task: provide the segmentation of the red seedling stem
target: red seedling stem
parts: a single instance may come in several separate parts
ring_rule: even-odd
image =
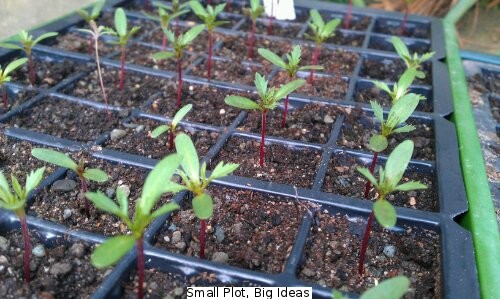
[[[179,24],[179,20],[180,19],[176,18],[176,22],[175,35],[176,37],[179,36],[180,27]]]
[[[409,12],[409,7],[410,6],[406,5],[404,17],[401,27],[400,31],[400,35],[405,35],[406,30],[406,26]]]
[[[174,129],[172,128],[170,128],[169,143],[169,150],[172,151],[173,151],[174,147],[174,138],[175,140]]]
[[[199,221],[201,225],[200,228],[200,257],[201,259],[205,259],[205,244],[206,226],[206,220],[204,219]]]
[[[265,109],[262,113],[262,117],[261,122],[262,122],[261,127],[261,141],[260,146],[259,163],[260,167],[263,167],[264,162],[265,148],[264,150],[265,144],[266,124],[266,116],[267,112]]]
[[[229,11],[230,10],[232,3],[232,1],[230,0],[227,1],[226,10]]]
[[[120,77],[119,90],[121,91],[123,90],[124,82],[124,78],[125,72],[124,68],[125,66],[126,48],[124,47],[122,47],[121,50],[121,62]]]
[[[211,67],[212,57],[213,39],[213,32],[209,31],[208,34],[209,47],[208,52],[208,60],[207,64],[208,72],[207,76],[209,81],[211,80]]]
[[[94,46],[95,48],[96,62],[98,70],[98,74],[101,87],[106,107],[106,109],[108,120],[110,119],[111,115],[108,105],[108,101],[104,86],[102,75],[99,58],[98,47],[98,40],[96,37]]]
[[[163,34],[162,41],[162,51],[163,51],[165,50],[167,41],[166,36],[167,35]]]
[[[145,0],[145,9],[146,11],[150,11],[150,1],[149,0]]]
[[[82,194],[84,194],[86,193],[88,188],[87,189],[87,184],[85,178],[82,176],[80,176],[79,179],[81,184]],[[88,200],[84,195],[84,206],[85,212],[88,218],[89,216],[90,218],[90,205]]]
[[[364,272],[364,262],[369,239],[373,222],[374,214],[373,209],[369,216],[367,224],[365,230],[364,234],[360,253],[360,257],[358,267],[358,272],[361,276]],[[372,159],[372,162],[369,169],[373,175],[379,152],[375,152]],[[370,181],[367,181],[365,187],[364,198],[368,198],[371,185]]]
[[[316,46],[313,55],[312,61],[312,65],[317,65],[318,60],[320,51],[320,44],[316,44]],[[311,69],[308,81],[309,84],[313,84],[314,71],[315,70]]]
[[[5,111],[7,108],[7,95],[6,88],[5,84],[2,84],[2,94],[3,104]]]
[[[137,260],[138,266],[137,264],[138,270],[138,287],[137,291],[138,299],[142,299],[143,297],[143,293],[144,273],[144,253],[143,242],[143,238],[142,236],[136,241],[137,253]]]
[[[352,4],[353,6],[352,0],[350,0],[349,3],[348,10],[344,24],[344,29],[349,29],[350,25],[351,16],[352,10]]]
[[[182,77],[181,62],[181,58],[179,55],[177,58],[177,62],[178,80],[177,99],[177,109],[179,109],[181,105],[181,100],[182,82]]]
[[[93,49],[93,43],[94,45],[93,37],[91,34],[90,37],[88,50],[88,54],[91,55],[92,55]]]
[[[287,116],[288,105],[289,99],[289,95],[287,95],[285,100],[285,104],[284,108],[282,121],[281,126],[282,128],[286,128],[285,127]]]
[[[253,46],[255,38],[256,25],[256,21],[253,21],[252,19],[252,26],[251,35],[249,40],[248,49],[247,55],[250,60],[253,56]]]
[[[21,227],[24,243],[24,269],[25,281],[28,285],[30,282],[30,255],[31,249],[29,233],[26,218],[24,211],[21,211],[17,213],[20,221]]]
[[[29,78],[31,85],[34,85],[35,83],[35,75],[33,59],[33,57],[31,51],[28,55],[29,63]]]
[[[267,35],[272,35],[273,26],[274,10],[274,1],[271,1],[271,14],[269,18],[269,24],[267,32]]]

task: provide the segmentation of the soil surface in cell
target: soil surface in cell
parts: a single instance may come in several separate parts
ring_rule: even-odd
[[[170,140],[170,131],[167,131],[157,138],[152,138],[150,134],[156,127],[166,124],[159,121],[145,118],[140,118],[134,120],[126,125],[122,125],[119,130],[123,130],[124,136],[113,140],[109,139],[105,142],[104,147],[120,151],[143,156],[155,159],[160,159],[171,153],[175,152],[175,147],[172,149],[169,148]],[[216,142],[219,135],[218,133],[205,130],[197,130],[187,127],[183,128],[179,124],[176,129],[176,134],[185,133],[190,136],[200,157],[204,156]]]
[[[345,98],[347,91],[349,82],[337,75],[331,76],[323,75],[319,75],[315,72],[313,75],[313,81],[311,85],[309,82],[309,71],[301,76],[307,81],[305,85],[295,91],[297,94],[308,97],[319,97],[331,100],[342,100]],[[272,85],[277,86],[283,85],[291,81],[287,73],[282,71],[272,78]]]
[[[389,60],[391,59],[378,60],[369,58],[363,59],[363,64],[360,72],[360,76],[370,78],[386,81],[397,82],[406,69],[405,63],[401,60]],[[421,70],[426,74],[424,79],[415,78],[414,84],[425,85],[432,85],[432,78],[431,63],[423,63]]]
[[[339,31],[336,31],[335,35],[325,40],[325,43],[333,44],[350,46],[357,47],[361,47],[365,38],[365,35]],[[313,32],[309,29],[305,31],[309,36],[313,36]],[[306,35],[303,36],[304,39],[308,39]]]
[[[262,74],[269,74],[271,70],[272,66],[267,63],[260,65],[248,63],[242,63],[239,61],[229,60],[216,60],[212,59],[211,79],[216,80],[233,83],[242,84],[253,86],[255,78],[255,73],[258,72]],[[188,74],[204,78],[208,77],[208,71],[207,67],[208,59],[206,59],[201,63],[192,67],[191,72]]]
[[[358,272],[359,249],[366,224],[365,218],[350,218],[344,215],[331,215],[324,212],[316,215],[315,224],[311,229],[305,252],[305,261],[298,273],[300,279],[343,291],[360,293],[382,281],[398,275],[405,275],[411,280],[409,292],[404,298],[441,298],[440,241],[439,235],[434,231],[413,227],[402,227],[400,232],[385,230],[375,223],[369,241],[365,262],[365,274],[361,277]]]
[[[214,215],[208,220],[205,252],[206,258],[213,261],[253,270],[258,270],[270,273],[279,273],[283,271],[285,262],[292,248],[302,217],[305,212],[305,205],[299,203],[292,199],[286,199],[246,190],[209,188],[214,200]],[[195,216],[191,206],[191,200],[185,199],[186,203],[182,209],[174,214],[170,223],[157,237],[157,242],[155,246],[190,256],[199,256],[199,238],[200,222]]]
[[[36,96],[37,92],[33,90],[25,89],[23,89],[15,93],[11,93],[7,92],[7,107],[5,108],[3,104],[3,99],[0,103],[0,114],[5,113],[20,105]]]
[[[270,35],[283,37],[288,38],[295,38],[301,29],[301,25],[299,24],[286,23],[286,25],[283,23],[277,23],[273,19],[272,27],[272,31]],[[269,19],[264,22],[257,22],[256,27],[256,34],[268,35]],[[242,24],[238,30],[250,33],[252,28],[252,21],[248,20]]]
[[[294,149],[278,144],[266,144],[265,148],[264,167],[259,167],[259,159],[260,139],[248,139],[233,137],[227,142],[218,155],[211,163],[209,167],[213,169],[220,161],[236,163],[240,164],[239,168],[234,172],[235,175],[254,178],[260,180],[292,185],[300,187],[309,188],[312,186],[322,154],[319,151],[307,149]]]
[[[58,61],[52,61],[40,60],[36,58],[36,52],[34,55],[35,87],[44,88],[49,88],[54,86],[74,73],[78,70],[79,66],[77,63],[68,60]],[[13,72],[11,82],[21,84],[30,85],[28,64],[26,63],[20,68]]]
[[[6,237],[8,246],[5,250],[0,250],[0,282],[0,298],[90,298],[103,279],[106,270],[99,270],[90,264],[90,256],[94,246],[81,241],[57,245],[53,247],[46,246],[34,237],[30,238],[32,249],[45,254],[41,257],[30,254],[30,261],[31,279],[29,287],[25,284],[24,275],[24,262],[23,258],[24,248],[23,238],[20,231],[7,233]],[[30,236],[34,235],[35,231],[30,231]]]
[[[95,44],[93,39],[90,47],[89,45],[91,41],[90,36],[85,36],[80,33],[69,32],[65,34],[61,35],[56,38],[56,43],[52,46],[55,48],[61,49],[73,52],[78,52],[84,54],[88,54],[93,57],[95,57]],[[115,51],[119,50],[119,47],[115,45],[111,45],[104,42],[101,38],[98,42],[98,51],[100,58],[101,58]]]
[[[250,59],[248,56],[248,47],[250,35],[246,36],[226,36],[223,40],[222,47],[218,55],[224,57],[238,61],[245,60],[253,60],[260,63],[263,59],[257,52],[258,48],[265,48],[275,53],[280,57],[292,50],[293,44],[286,40],[273,40],[261,37],[255,37],[255,40],[253,48],[253,55]]]
[[[359,59],[359,55],[357,53],[344,51],[345,50],[333,50],[327,49],[323,46],[320,50],[320,52],[317,64],[324,67],[323,72],[338,75],[347,76],[351,76],[357,63]],[[314,48],[308,47],[303,47],[302,52],[303,61],[302,64],[305,65],[313,65],[312,60]]]
[[[380,23],[381,24],[376,24],[374,28],[374,32],[379,33],[385,34],[393,36],[403,36],[413,38],[423,38],[427,39],[430,38],[430,33],[428,28],[424,28],[415,26],[406,26],[404,33],[403,34],[401,25],[397,26]]]
[[[388,93],[379,89],[379,88],[373,85],[371,88],[367,88],[359,89],[354,93],[355,101],[365,103],[370,103],[371,100],[378,102],[382,107],[386,107],[388,110],[392,105],[392,101]],[[421,100],[417,106],[416,111],[431,112],[433,111],[433,103],[432,99],[427,99],[425,100]],[[422,94],[418,92],[409,90],[415,93]]]
[[[341,153],[333,156],[329,165],[322,190],[325,192],[364,199],[364,192],[367,180],[356,170],[359,166],[369,168],[371,161],[367,164],[350,155]],[[406,171],[400,183],[401,184],[410,181],[419,181],[428,187],[428,189],[403,192],[396,192],[387,196],[387,200],[391,203],[396,206],[406,207],[415,209],[435,212],[439,212],[439,201],[437,193],[437,184],[436,179],[433,173],[424,173],[418,172],[410,166]],[[373,200],[376,195],[373,185],[368,200]],[[380,175],[378,171],[379,167],[375,167],[375,177],[379,178]],[[385,165],[379,161],[378,166]]]
[[[369,117],[363,113],[361,109],[346,109],[346,118],[343,125],[340,138],[338,144],[343,147],[370,152],[369,141],[372,135],[380,133],[380,123],[374,123],[374,117]],[[389,144],[387,149],[382,154],[389,154],[399,144],[404,140],[411,139],[414,143],[415,148],[411,159],[430,160],[435,160],[435,146],[434,129],[432,123],[421,122],[410,118],[406,123],[416,126],[415,130],[408,133],[398,133],[391,135],[388,139]]]
[[[90,106],[81,105],[76,103],[64,100],[52,98],[44,98],[32,107],[23,111],[22,113],[11,119],[9,123],[11,126],[23,128],[58,137],[80,142],[86,142],[95,140],[101,134],[110,130],[117,125],[119,120],[116,112],[111,112],[109,119],[105,110],[99,110]]]

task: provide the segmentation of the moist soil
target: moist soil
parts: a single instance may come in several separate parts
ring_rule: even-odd
[[[147,67],[168,71],[173,71],[177,72],[177,59],[175,58],[156,60],[152,59],[152,54],[160,51],[158,49],[152,48],[137,44],[134,44],[127,48],[126,55],[126,63],[134,64]],[[184,52],[181,61],[181,66],[183,72],[195,61],[197,57],[195,54]],[[119,60],[122,54],[117,54],[114,58],[115,60]]]
[[[0,250],[0,257],[7,262],[0,265],[0,298],[42,298],[46,299],[57,298],[90,298],[100,284],[106,274],[104,270],[99,270],[91,265],[90,256],[94,246],[82,241],[78,241],[72,244],[64,242],[50,247],[44,245],[45,255],[39,258],[31,253],[30,258],[31,279],[29,287],[25,284],[24,275],[24,262],[23,258],[24,248],[23,238],[20,230],[5,235],[10,245],[6,250]],[[30,237],[32,249],[38,245],[42,245],[38,239]],[[30,231],[31,236],[35,235],[35,231]]]
[[[192,104],[194,113],[188,113],[184,119],[186,121],[202,123],[218,126],[229,126],[241,110],[232,107],[224,103],[225,96],[232,95],[250,96],[251,95],[247,92],[219,88],[205,84],[191,84],[188,82],[183,82],[181,96],[181,106]],[[174,81],[168,81],[166,92],[156,95],[151,103],[146,109],[147,112],[173,117],[178,110],[176,103],[177,99],[177,83]]]
[[[240,62],[241,61],[227,60],[220,60],[212,59],[211,79],[216,80],[238,84],[250,85],[253,86],[256,72],[267,74],[269,74],[272,67],[270,64],[266,63],[264,65]],[[190,75],[206,78],[208,75],[207,65],[208,59],[206,59],[199,64],[192,66]]]
[[[295,104],[290,101],[287,116],[287,122],[284,129],[281,125],[283,116],[283,110],[279,109],[270,110],[267,114],[267,130],[266,135],[315,143],[326,143],[330,136],[332,125],[339,111],[337,107],[329,106],[322,103],[314,104],[307,104],[302,107],[293,105]],[[246,119],[238,129],[258,134],[261,134],[261,113],[257,112],[253,112],[248,114]]]
[[[394,36],[403,36],[413,38],[417,38],[430,39],[430,33],[429,29],[425,28],[421,28],[413,26],[407,26],[412,23],[408,22],[403,35],[401,33],[401,22],[396,26],[383,23],[377,23],[374,27],[374,32]]]
[[[323,46],[321,47],[317,65],[323,66],[325,68],[322,72],[345,76],[351,76],[354,70],[359,59],[359,55],[357,53],[340,50],[331,50],[326,48]],[[314,48],[310,47],[303,47],[302,52],[303,61],[303,65],[313,65],[312,60]]]
[[[98,136],[110,130],[117,125],[119,121],[117,112],[111,112],[109,119],[105,110],[99,110],[90,106],[82,105],[72,102],[60,99],[52,98],[44,98],[29,109],[25,110],[9,120],[9,125],[47,134],[58,137],[80,142],[87,142],[95,140]]]
[[[7,105],[6,109],[4,108],[2,99],[1,101],[0,99],[0,114],[5,113],[13,109],[27,101],[31,99],[37,95],[37,91],[27,89],[23,89],[17,92],[13,93],[9,93],[7,88]],[[0,87],[0,91],[1,93],[1,89]]]
[[[309,149],[295,149],[277,144],[266,144],[265,148],[264,167],[259,167],[259,158],[260,140],[232,137],[226,143],[218,154],[210,164],[209,168],[212,169],[221,161],[228,163],[240,163],[239,167],[234,173],[234,175],[245,177],[249,177],[265,181],[271,181],[277,183],[292,185],[299,187],[308,188],[312,187],[321,158],[321,152]]]
[[[284,269],[286,260],[292,248],[303,215],[305,211],[304,205],[296,201],[252,191],[213,187],[209,189],[214,201],[214,213],[207,223],[207,229],[205,253],[207,259],[219,262],[224,262],[234,266],[271,273],[281,273]],[[190,200],[185,199],[184,207],[173,215],[170,225],[158,235],[156,245],[154,246],[190,256],[199,256],[199,238],[200,222],[195,216],[190,204]],[[227,253],[228,259],[223,261],[219,260],[221,253]]]
[[[278,23],[273,19],[272,28],[272,34],[270,35],[288,38],[296,38],[302,26],[301,24],[286,23],[286,25]],[[258,22],[256,24],[256,34],[268,35],[269,19],[266,19],[266,21]],[[247,20],[246,22],[242,24],[238,30],[245,32],[250,33],[252,29],[252,24],[251,20]]]
[[[258,48],[265,48],[275,53],[280,57],[292,50],[293,44],[286,40],[273,40],[256,36],[253,48],[253,57],[248,59],[248,46],[250,35],[246,36],[232,36],[228,35],[223,38],[222,46],[218,53],[219,56],[223,56],[229,59],[237,61],[248,60],[252,61],[253,60],[260,63],[264,60],[257,52]]]
[[[365,103],[370,103],[370,99],[371,100],[377,101],[381,106],[389,109],[392,105],[392,101],[388,93],[379,89],[378,87],[374,86],[370,88],[365,88],[356,90],[354,95],[355,101]],[[432,99],[427,99],[425,100],[421,100],[417,106],[416,111],[431,112],[433,111],[433,103]]]
[[[59,35],[56,39],[56,43],[52,47],[78,53],[87,54],[92,55],[90,56],[95,57],[95,53],[94,42],[92,44],[92,52],[89,53],[89,49],[90,37],[86,36],[82,36],[82,34],[74,33],[70,32],[63,35]],[[99,57],[103,57],[115,51],[119,50],[118,46],[108,44],[104,42],[100,39],[98,42]]]
[[[393,52],[395,51],[394,47],[390,41],[386,40],[372,39],[369,44],[368,48],[374,49]],[[428,52],[430,52],[430,46],[429,44],[419,43],[421,44],[416,44],[408,45],[408,46],[410,53],[417,53],[421,55],[422,54]]]
[[[47,89],[54,86],[74,73],[75,73],[80,66],[76,63],[68,60],[56,61],[41,60],[37,59],[35,54],[34,60],[35,76],[35,87]],[[19,69],[12,73],[12,82],[20,84],[30,85],[29,76],[29,69],[27,63]]]
[[[363,62],[360,73],[360,76],[370,78],[387,81],[397,82],[406,69],[406,66],[402,60],[389,60],[391,59],[377,60],[368,58],[363,60]],[[423,63],[421,70],[426,74],[424,79],[415,78],[414,84],[419,84],[432,85],[432,77],[431,64],[427,63]]]
[[[332,193],[363,199],[365,187],[367,181],[356,169],[359,167],[370,167],[371,159],[367,164],[353,156],[344,153],[340,153],[334,155],[331,159],[326,175],[322,191]],[[405,173],[400,183],[404,183],[410,181],[419,181],[428,187],[428,189],[393,193],[387,196],[387,200],[396,206],[411,208],[415,209],[435,212],[439,212],[439,201],[436,188],[437,188],[436,177],[432,174],[420,173],[409,167]],[[376,196],[373,188],[368,200],[372,200]],[[378,175],[378,166],[375,171],[376,177],[380,176]],[[379,166],[384,163],[376,163]]]
[[[167,79],[142,74],[125,70],[124,85],[123,90],[119,91],[120,70],[117,68],[104,68],[102,71],[104,85],[108,100],[109,105],[121,107],[136,108],[140,107],[154,94],[164,89],[167,83]],[[62,91],[73,96],[93,100],[99,102],[104,103],[103,95],[101,90],[97,69],[70,86],[67,87]]]
[[[169,148],[169,130],[156,139],[151,137],[151,132],[160,125],[166,124],[152,119],[142,118],[133,120],[125,125],[123,124],[119,127],[126,132],[124,136],[117,140],[113,140],[109,139],[105,142],[104,147],[132,154],[139,155],[154,159],[160,159],[171,153],[175,152],[175,146],[171,151]],[[188,127],[184,128],[178,124],[175,134],[185,133],[189,135],[194,144],[199,156],[203,157],[217,141],[219,133],[205,130],[196,130]]]
[[[342,127],[340,139],[337,143],[341,146],[346,148],[371,152],[369,145],[369,141],[372,135],[380,130],[380,124],[374,124],[374,118],[364,114],[360,108],[356,108],[351,110],[347,110],[346,118]],[[422,160],[435,160],[435,147],[434,130],[431,124],[411,119],[407,123],[416,126],[415,130],[408,133],[393,134],[388,138],[389,143],[388,147],[382,154],[389,154],[399,144],[404,140],[411,139],[414,143],[415,149],[412,158]]]
[[[308,83],[309,73],[305,73],[298,74],[306,80],[306,84],[301,87],[294,92],[299,95],[309,97],[319,97],[330,100],[342,100],[345,98],[347,91],[349,82],[337,75],[331,76],[322,74],[314,73],[313,78],[313,84]],[[280,70],[272,80],[274,86],[281,86],[291,81],[287,73]]]
[[[364,218],[351,218],[345,215],[330,215],[325,211],[316,215],[315,224],[311,229],[309,238],[305,253],[305,261],[298,272],[299,278],[305,281],[335,288],[342,291],[360,293],[384,280],[400,275],[406,275],[411,281],[409,292],[404,298],[441,298],[440,239],[436,232],[420,228],[404,226],[399,232],[382,229],[379,225],[375,223],[371,235],[366,255],[364,276],[360,277],[358,273],[359,252],[366,223]]]
[[[328,38],[325,42],[326,43],[341,45],[351,46],[356,47],[361,47],[365,38],[365,35],[361,34],[357,34],[339,31],[337,31],[333,37]],[[305,33],[311,36],[314,34],[312,32],[309,28]],[[307,38],[304,34],[304,38],[307,39]]]

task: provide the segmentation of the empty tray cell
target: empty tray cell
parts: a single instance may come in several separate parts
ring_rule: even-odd
[[[176,56],[168,59],[155,60],[152,56],[153,54],[161,51],[160,49],[151,47],[145,45],[137,44],[132,44],[126,51],[126,64],[129,63],[161,70],[169,71],[173,71],[177,72],[177,61]],[[184,52],[182,57],[181,64],[181,68],[183,72],[196,60],[197,56],[196,54],[188,52]],[[115,60],[119,60],[122,54],[117,54],[114,58]],[[164,50],[167,51],[172,51],[171,47]]]
[[[386,51],[390,51],[394,52],[396,51],[391,42],[391,37],[380,35],[372,35],[369,42],[368,47],[374,49]],[[411,53],[415,53],[421,54],[425,53],[430,52],[430,43],[424,40],[420,40],[404,39],[403,41],[406,45]]]
[[[9,84],[5,84],[6,100],[6,107],[1,99],[0,106],[0,115],[7,112],[28,101],[36,96],[38,92],[32,89],[28,88],[19,88]],[[3,91],[0,85],[0,91],[3,96]]]
[[[271,35],[276,36],[288,38],[296,38],[303,25],[289,22],[284,22],[276,20],[273,20],[272,25],[272,30]],[[258,19],[256,29],[256,34],[263,34],[267,35],[269,26],[269,19]],[[244,23],[237,29],[244,32],[250,33],[252,28],[252,23],[250,19],[246,19]]]
[[[317,65],[323,66],[324,70],[321,72],[332,74],[344,76],[352,76],[357,63],[360,58],[359,54],[354,52],[342,50],[327,48],[324,44],[320,49],[320,53],[318,59]],[[302,61],[303,65],[311,65],[313,60],[314,47],[302,47]]]
[[[377,33],[385,34],[390,35],[401,35],[402,19],[378,18],[375,21],[375,25],[373,31]],[[431,30],[429,22],[423,22],[407,21],[405,29],[404,36],[413,38],[417,38],[430,39],[430,30]]]
[[[372,18],[368,16],[360,15],[356,14],[352,14],[349,22],[349,26],[350,27],[346,28],[346,18],[347,14],[335,12],[320,12],[325,22],[327,22],[330,20],[338,18],[341,19],[341,23],[339,24],[337,28],[342,29],[346,29],[360,31],[365,31],[368,27],[370,23]]]
[[[221,81],[237,84],[241,84],[253,86],[255,78],[255,73],[258,72],[262,74],[269,74],[273,66],[263,61],[264,65],[260,64],[242,61],[229,60],[218,58],[213,58],[212,60],[211,79]],[[192,67],[189,74],[203,78],[207,78],[208,71],[207,67],[208,59],[206,58],[198,64]]]

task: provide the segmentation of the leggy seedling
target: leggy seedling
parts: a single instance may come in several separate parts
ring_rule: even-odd
[[[32,49],[35,45],[44,40],[51,37],[57,36],[59,34],[56,32],[48,32],[41,35],[35,39],[32,38],[35,38],[23,29],[17,36],[17,41],[21,43],[21,46],[13,43],[0,43],[0,47],[11,49],[20,50],[24,51],[29,61],[29,79],[31,84],[34,85],[35,83],[35,75],[33,57],[32,53]]]
[[[153,6],[154,5],[158,7],[158,17],[148,14],[144,14],[149,18],[160,22],[160,27],[163,31],[169,28],[169,25],[171,21],[188,12],[188,10],[181,10],[174,13],[174,12],[169,13],[168,11],[172,10],[172,8],[160,2],[153,2]],[[166,47],[166,43],[167,41],[166,36],[164,33],[162,36],[162,51],[164,51]]]
[[[128,42],[131,37],[140,30],[140,26],[133,26],[128,32],[127,27],[127,18],[125,12],[122,8],[118,8],[115,12],[114,19],[115,27],[115,31],[113,31],[113,35],[118,36],[118,40],[109,43],[119,45],[121,49],[121,64],[120,75],[119,90],[123,90],[125,66],[126,48]]]
[[[196,217],[200,219],[201,228],[200,229],[200,256],[203,260],[205,257],[204,253],[205,245],[206,222],[213,214],[213,201],[211,196],[207,190],[208,185],[214,180],[224,177],[230,174],[238,168],[239,164],[229,163],[225,165],[223,161],[219,162],[208,178],[206,175],[206,161],[200,166],[199,159],[193,143],[187,134],[179,134],[175,139],[175,145],[177,153],[182,153],[183,157],[181,164],[181,168],[178,172],[186,186],[178,186],[193,193],[192,206]]]
[[[144,259],[143,238],[146,227],[155,219],[167,213],[169,213],[179,208],[178,204],[172,202],[164,204],[160,208],[153,210],[155,205],[164,193],[172,192],[174,193],[179,191],[179,186],[170,181],[175,171],[179,166],[181,157],[176,154],[172,154],[161,160],[153,169],[146,178],[140,197],[136,202],[135,214],[132,220],[129,216],[128,205],[128,198],[124,187],[120,186],[116,188],[116,196],[118,205],[104,194],[100,192],[88,192],[84,195],[99,209],[117,216],[129,229],[133,233],[130,235],[121,235],[112,237],[96,248],[91,256],[91,263],[98,268],[104,268],[113,265],[132,249],[134,243],[136,244],[138,273],[138,298],[143,298],[144,266]]]
[[[30,252],[31,250],[28,227],[26,221],[25,206],[28,195],[40,182],[43,176],[46,167],[42,167],[33,172],[33,171],[27,176],[24,189],[20,184],[16,177],[11,173],[11,181],[14,192],[13,194],[7,180],[2,172],[0,172],[0,208],[2,208],[14,211],[18,217],[20,222],[24,243],[24,270],[25,280],[29,285],[30,279]]]
[[[328,21],[329,22],[325,23],[319,12],[315,9],[310,10],[310,15],[311,19],[308,25],[312,31],[313,35],[305,34],[305,36],[315,42],[315,48],[312,59],[312,64],[315,65],[317,64],[320,52],[321,46],[325,41],[335,35],[334,31],[341,21],[339,18]],[[308,81],[311,85],[313,81],[314,71],[315,70],[311,69]]]
[[[391,99],[391,102],[394,103],[398,101],[402,97],[407,94],[411,85],[413,81],[416,76],[417,71],[413,68],[408,68],[402,75],[399,79],[398,82],[393,85],[392,91],[389,86],[385,83],[380,81],[372,81],[373,84],[382,90],[388,93]]]
[[[197,1],[193,0],[189,2],[193,11],[205,24],[207,28],[208,34],[208,50],[207,73],[208,71],[207,77],[209,81],[211,78],[211,71],[212,53],[213,47],[214,31],[215,27],[219,26],[223,24],[227,23],[227,21],[217,21],[216,19],[218,14],[224,10],[226,4],[220,4],[214,7],[208,4],[206,9]]]
[[[410,53],[407,47],[400,38],[394,36],[391,37],[391,41],[398,55],[402,58],[406,65],[408,69],[413,68],[416,72],[415,76],[420,79],[426,78],[424,72],[420,71],[423,62],[428,60],[432,58],[435,52],[423,53],[420,57],[417,52],[413,54],[413,57]]]
[[[91,24],[90,26],[91,21],[95,21],[99,16],[105,4],[105,0],[100,0],[95,3],[95,4],[90,12],[90,13],[83,9],[77,10],[77,13],[86,21],[90,28],[92,28]],[[89,56],[90,55],[92,54],[93,46],[93,37],[91,34],[90,37],[88,51]]]
[[[397,276],[386,280],[371,288],[362,293],[359,299],[400,299],[407,293],[410,283],[409,279],[405,276]],[[347,299],[339,291],[334,290],[332,295],[332,299]]]
[[[158,52],[152,55],[155,60],[168,59],[174,57],[178,58],[177,59],[178,87],[177,92],[177,108],[180,108],[181,102],[182,80],[182,75],[181,62],[183,54],[184,49],[203,31],[205,25],[197,25],[192,28],[183,34],[178,35],[180,36],[175,37],[174,33],[168,29],[164,31],[167,38],[174,48],[174,52],[164,51]]]
[[[2,96],[4,109],[7,109],[7,93],[5,83],[11,81],[11,76],[8,75],[11,73],[22,65],[28,61],[28,59],[26,58],[20,58],[22,59],[18,59],[11,62],[3,69],[0,66],[0,83],[2,90]]]
[[[153,138],[157,138],[161,135],[168,130],[170,132],[169,141],[169,150],[172,151],[174,147],[175,131],[176,127],[178,124],[192,108],[192,104],[188,104],[180,109],[174,116],[170,125],[161,125],[154,129],[151,133],[151,137]]]
[[[268,111],[272,110],[278,106],[280,100],[306,83],[305,80],[301,79],[295,80],[288,83],[278,89],[274,87],[268,88],[268,81],[263,76],[256,72],[254,81],[259,97],[259,101],[255,102],[245,97],[237,96],[227,96],[225,99],[225,103],[231,106],[247,110],[257,110],[261,112],[261,139],[259,159],[259,165],[262,167],[264,163],[264,152],[266,128],[266,116]]]
[[[87,179],[93,181],[101,183],[106,182],[108,178],[107,174],[103,171],[99,169],[95,168],[86,168],[84,164],[84,160],[82,158],[78,164],[65,154],[58,152],[54,150],[41,148],[34,148],[31,153],[36,158],[49,163],[65,168],[69,169],[76,173],[80,181],[81,189],[83,193],[87,192]],[[87,216],[90,216],[88,200],[84,199],[84,205],[85,211]]]
[[[248,44],[247,56],[250,60],[253,56],[253,48],[255,40],[256,24],[257,19],[264,11],[264,7],[260,4],[260,0],[250,0],[250,8],[244,8],[243,12],[247,15],[250,16],[252,22],[252,26],[251,33]]]
[[[299,45],[296,45],[291,52],[286,54],[286,62],[274,53],[266,49],[262,48],[258,48],[258,53],[268,61],[286,71],[288,75],[290,80],[295,79],[298,71],[315,70],[323,70],[323,67],[314,65],[299,66],[301,59],[301,49]],[[281,127],[285,128],[288,107],[289,95],[287,95],[285,101],[285,105],[283,113],[283,117]]]

